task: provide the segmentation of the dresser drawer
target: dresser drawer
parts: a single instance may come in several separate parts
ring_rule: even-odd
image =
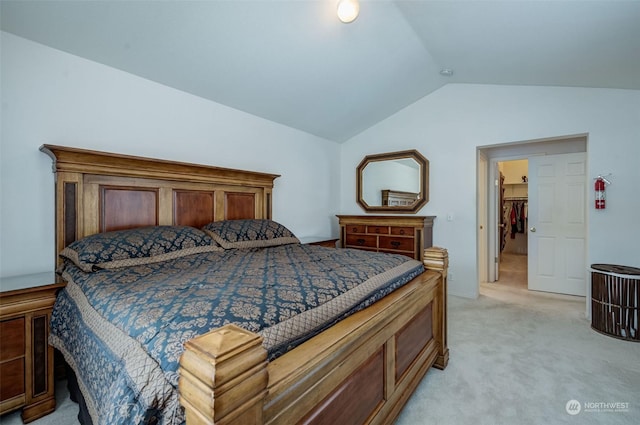
[[[414,231],[415,231],[413,227],[402,227],[394,226],[390,228],[390,234],[393,235],[410,236],[414,236]]]
[[[14,360],[1,363],[0,366],[0,401],[4,401],[25,393],[25,358],[19,358]]]
[[[2,337],[2,343],[0,346],[0,361],[4,362],[4,361],[13,359],[25,355],[25,321],[24,317],[8,320],[0,322],[0,334]]]
[[[351,225],[345,226],[345,231],[346,229],[347,234],[352,233],[366,233],[366,227],[365,225],[361,225],[353,224],[355,225]]]
[[[391,249],[393,250],[408,251],[413,252],[415,248],[414,245],[414,238],[406,238],[390,236],[380,236],[379,243],[379,248],[387,250]]]
[[[346,238],[346,242],[347,246],[364,247],[377,248],[377,236],[365,235],[354,235],[348,234]]]
[[[388,234],[390,229],[386,226],[373,226],[369,225],[368,227],[367,225],[367,233],[372,234]]]

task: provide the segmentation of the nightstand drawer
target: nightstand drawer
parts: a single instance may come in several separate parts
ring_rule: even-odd
[[[49,323],[51,313],[56,297],[57,291],[66,285],[62,282],[58,282],[54,273],[41,273],[0,279],[0,359],[0,415],[13,410],[22,409],[21,417],[24,423],[29,423],[55,410],[53,347],[48,345]]]
[[[368,247],[377,248],[377,236],[361,235],[353,235],[349,234],[346,238],[346,245],[349,246],[364,247]]]
[[[0,362],[13,359],[17,357],[24,356],[25,352],[25,321],[24,317],[8,320],[0,322],[0,335],[2,335],[2,343],[0,346]]]
[[[25,357],[6,362],[0,364],[0,401],[4,401],[25,393]]]
[[[332,248],[336,248],[336,243],[338,239],[330,239],[328,240],[312,243],[311,244],[311,245],[324,246],[322,247]]]
[[[381,249],[389,249],[396,250],[407,251],[414,252],[414,238],[407,238],[388,236],[381,236],[380,238],[379,245]]]

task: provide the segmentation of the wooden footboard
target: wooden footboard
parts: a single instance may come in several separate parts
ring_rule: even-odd
[[[428,369],[433,366],[443,369],[447,364],[449,355],[446,343],[446,257],[442,262],[401,288],[364,310],[344,320],[272,362],[267,362],[260,336],[231,325],[217,329],[187,342],[181,362],[179,387],[181,403],[185,407],[188,425],[203,424],[385,424],[392,423]]]

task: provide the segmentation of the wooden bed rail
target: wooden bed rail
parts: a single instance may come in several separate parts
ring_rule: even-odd
[[[367,381],[371,373],[372,352],[387,353],[379,357],[383,363],[379,374],[374,370],[372,375],[384,376],[380,398],[359,415],[349,414],[347,423],[363,423],[389,424],[393,421],[430,367],[445,369],[450,358],[447,344],[446,301],[447,251],[441,248],[428,248],[425,252],[425,267],[429,270],[400,289],[405,292],[392,301],[382,300],[359,313],[358,324],[345,327],[352,330],[347,334],[336,332],[326,339],[312,346],[318,349],[316,358],[309,358],[309,348],[300,348],[301,355],[296,355],[296,349],[278,359],[273,365],[287,363],[286,379],[266,361],[267,354],[261,343],[262,337],[233,325],[227,325],[188,341],[181,359],[179,384],[180,400],[186,411],[187,425],[251,425],[274,424],[286,419],[286,423],[335,423],[336,411],[344,402],[334,403],[335,399],[348,397],[347,406],[362,406],[362,402],[357,398],[362,390],[376,383]],[[322,376],[334,376],[328,381],[337,381],[328,390],[317,378],[317,356],[330,368]],[[361,365],[350,366],[354,358],[364,359]],[[372,310],[370,318],[363,320],[366,316],[366,310]],[[284,395],[288,402],[274,401]],[[412,306],[407,306],[407,299],[412,299]],[[379,303],[386,305],[381,310]],[[270,371],[278,377],[270,376]]]

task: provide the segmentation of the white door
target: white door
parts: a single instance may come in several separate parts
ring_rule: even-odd
[[[586,243],[585,239],[586,229],[586,153],[560,154],[529,157],[528,212],[528,289],[566,294],[586,296]]]

